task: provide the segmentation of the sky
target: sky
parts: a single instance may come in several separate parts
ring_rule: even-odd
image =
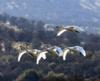
[[[95,21],[98,21],[97,17],[99,16],[100,18],[100,9],[99,11],[100,7],[100,0],[0,0],[0,12],[1,14],[6,12],[7,13],[14,16],[20,16],[25,17],[31,19],[35,19],[47,21],[58,22],[58,23],[60,22],[64,23],[68,21],[68,19],[71,19],[71,17],[75,17],[75,19],[71,20],[73,22],[77,20],[78,18],[79,16],[79,18],[84,20],[85,21],[84,18],[86,18],[88,18],[89,20],[90,17],[91,16],[94,16],[91,18]],[[81,18],[83,15],[85,17],[83,18]],[[89,15],[91,15],[89,17],[88,15]]]

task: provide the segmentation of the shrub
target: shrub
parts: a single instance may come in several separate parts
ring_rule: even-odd
[[[0,61],[7,63],[8,63],[14,60],[16,58],[14,56],[10,55],[4,55],[0,57]]]
[[[29,69],[25,71],[25,72],[18,76],[18,78],[14,81],[39,81],[39,77],[37,73],[32,69]]]
[[[61,73],[58,74],[51,71],[52,72],[49,72],[47,76],[41,79],[40,81],[67,81],[64,77],[64,75],[65,74]]]

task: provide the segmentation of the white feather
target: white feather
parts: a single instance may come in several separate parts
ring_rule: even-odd
[[[66,56],[70,50],[69,49],[65,49],[63,53],[63,60],[65,61],[66,60]]]
[[[77,51],[78,51],[84,56],[86,56],[86,53],[84,49],[82,48],[84,47],[76,46]]]
[[[79,46],[75,46],[73,47],[69,47],[69,48],[79,52],[84,56],[86,56],[86,53],[84,49],[82,48],[84,47]]]
[[[46,55],[47,51],[43,52],[41,52],[37,57],[36,64],[39,64],[39,62],[41,59],[42,57],[45,61],[46,57]]]
[[[62,30],[57,33],[57,36],[59,36],[65,32],[67,30],[65,29]]]
[[[58,56],[62,56],[63,54],[63,49],[62,51],[61,47],[55,46],[54,50]]]
[[[24,51],[20,53],[18,57],[18,63],[20,61],[22,56],[28,52],[26,51]]]

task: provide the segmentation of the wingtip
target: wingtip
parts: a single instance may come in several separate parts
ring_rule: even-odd
[[[19,58],[17,61],[18,62],[20,62]]]
[[[56,36],[59,37],[57,36],[61,36],[57,34]]]
[[[86,54],[82,55],[85,57],[86,57]]]
[[[38,65],[40,63],[35,63]]]
[[[63,58],[63,62],[64,61],[67,59]]]
[[[80,53],[85,57],[86,57],[86,53]]]

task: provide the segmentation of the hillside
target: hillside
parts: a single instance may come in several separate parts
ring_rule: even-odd
[[[63,81],[99,81],[100,79],[100,36],[95,34],[88,34],[84,32],[80,34],[73,33],[67,32],[69,33],[65,33],[60,37],[55,37],[58,29],[57,27],[54,27],[52,30],[51,27],[45,28],[44,25],[45,23],[41,21],[29,20],[25,18],[21,17],[7,16],[8,15],[4,16],[1,16],[0,19],[0,40],[4,41],[6,47],[6,51],[4,52],[0,51],[0,81],[35,81]],[[47,44],[55,45],[63,47],[78,45],[83,46],[86,51],[87,55],[85,58],[80,55],[68,55],[68,56],[66,59],[68,60],[64,61],[60,58],[54,57],[55,58],[48,57],[48,59],[46,60],[41,60],[40,64],[38,65],[37,66],[35,62],[36,58],[32,58],[27,55],[26,56],[22,58],[21,62],[17,62],[18,55],[18,51],[11,47],[13,42],[19,42],[23,44],[24,43],[30,45],[32,45],[32,48],[41,49],[41,46]]]

